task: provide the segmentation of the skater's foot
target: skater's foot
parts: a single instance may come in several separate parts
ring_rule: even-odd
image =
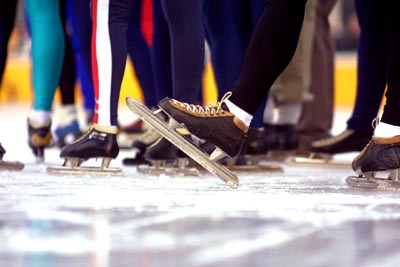
[[[290,124],[278,125],[268,124],[264,124],[266,144],[269,150],[294,150],[298,148],[299,144],[299,135],[295,128],[295,126]]]
[[[44,148],[50,145],[52,140],[51,127],[51,120],[48,121],[44,123],[36,123],[35,121],[28,119],[28,143],[34,155],[37,159],[39,161],[43,161],[44,159]]]
[[[216,107],[209,107],[193,105],[177,101],[177,100],[166,98],[159,103],[159,106],[175,120],[181,123],[183,123],[192,134],[213,144],[229,156],[233,157],[239,154],[246,139],[246,134],[248,130],[248,126],[229,111],[224,102],[230,95],[226,94],[218,104]],[[216,159],[221,157],[222,153],[218,153],[214,155]]]
[[[109,126],[102,126],[94,124],[89,131],[80,138],[74,142],[66,146],[61,150],[60,157],[65,158],[77,158],[81,159],[98,158],[111,158],[115,159],[119,152],[119,148],[116,140],[117,128]]]
[[[312,142],[309,149],[311,152],[331,154],[344,153],[357,151],[361,151],[364,148],[371,138],[371,135],[363,133],[353,130],[347,129],[340,134],[336,136]]]
[[[70,105],[65,105],[60,108],[59,113],[59,120],[57,125],[54,131],[54,137],[56,145],[61,148],[67,144],[71,143],[77,139],[82,135],[78,122],[76,109],[74,104]]]
[[[145,159],[150,161],[159,160],[168,161],[175,160],[179,157],[186,157],[186,155],[182,152],[175,146],[174,145],[164,138],[160,138],[159,140],[152,145],[148,147],[144,155]]]
[[[400,136],[396,136],[394,137],[388,138],[372,137],[371,141],[369,142],[357,157],[353,160],[352,165],[353,170],[357,172],[360,176],[361,175],[366,172],[373,172],[400,169]]]
[[[247,134],[247,139],[244,145],[244,146],[243,150],[246,155],[264,155],[266,154],[268,149],[265,137],[265,132],[264,128],[249,128],[249,130]]]
[[[145,132],[140,135],[138,139],[133,142],[132,147],[135,151],[135,156],[133,157],[123,159],[123,164],[126,165],[131,165],[148,164],[149,162],[145,159],[144,155],[146,151],[147,148],[153,144],[161,137],[159,133],[157,131],[150,127]]]

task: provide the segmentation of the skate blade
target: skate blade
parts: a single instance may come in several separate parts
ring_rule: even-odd
[[[231,158],[227,160],[227,165],[228,169],[229,169],[236,172],[253,172],[260,173],[264,172],[273,173],[283,173],[284,171],[282,167],[276,164],[271,164],[261,163],[261,161],[264,157],[263,155],[257,156],[259,155],[249,156],[251,155],[248,155],[244,156],[239,156],[239,158],[238,158],[233,159]]]
[[[50,166],[52,167],[47,167],[47,169],[46,170],[48,174],[59,175],[83,175],[104,176],[104,177],[111,176],[124,176],[124,174],[121,168],[112,168],[90,167],[84,167],[56,166]]]
[[[199,172],[197,169],[193,168],[186,168],[182,169],[177,167],[163,167],[144,165],[140,165],[138,166],[137,167],[137,171],[140,173],[148,175],[157,176],[164,175],[168,176],[189,177],[195,177],[199,176]]]
[[[0,160],[0,171],[19,171],[23,169],[24,168],[24,164],[20,162],[16,161],[10,162],[12,161],[6,161]]]
[[[346,181],[348,185],[355,188],[372,189],[395,190],[400,190],[399,169],[395,169],[397,170],[393,170],[378,172],[369,172],[365,174],[366,175],[361,177],[357,176],[351,176],[347,177]],[[374,176],[378,174],[383,175],[387,178],[377,177]]]
[[[352,166],[350,161],[337,160],[333,159],[312,158],[306,157],[299,157],[291,156],[293,157],[288,157],[284,162],[290,165],[308,166],[321,167],[332,167],[330,168],[339,167],[348,168]]]
[[[168,176],[177,176],[181,177],[198,176],[200,172],[195,168],[189,168],[189,160],[186,158],[178,158],[180,159],[170,161],[160,160],[156,160],[150,161],[151,165],[140,165],[137,167],[137,171],[144,174],[149,175],[153,175],[158,176],[164,174]]]

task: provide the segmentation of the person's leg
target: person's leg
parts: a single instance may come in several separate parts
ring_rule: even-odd
[[[103,158],[103,166],[108,167],[111,158],[116,158],[119,153],[119,149],[116,138],[117,131],[117,116],[119,95],[127,57],[127,29],[133,1],[131,0],[94,0],[92,3],[92,16],[93,20],[92,41],[92,70],[95,92],[96,101],[95,112],[92,128],[81,138],[71,144],[64,147],[61,152],[60,157],[67,158],[88,158],[99,157]]]
[[[155,87],[153,77],[150,53],[149,47],[145,39],[141,28],[142,16],[142,0],[135,0],[133,9],[129,20],[127,40],[128,42],[128,53],[131,60],[134,66],[136,75],[142,90],[144,97],[145,102],[147,106],[151,107],[156,106],[158,101],[155,95]]]
[[[269,94],[270,99],[269,103],[273,103],[276,110],[275,117],[270,118],[269,109],[265,110],[266,115],[265,122],[268,146],[273,150],[283,150],[292,151],[298,148],[299,144],[299,136],[295,127],[299,121],[302,111],[303,102],[312,99],[309,92],[311,81],[311,60],[312,56],[313,40],[315,25],[316,1],[310,0],[306,6],[305,17],[296,51],[292,59],[287,67],[278,78],[273,85]]]
[[[379,8],[374,0],[356,0],[355,5],[361,31],[360,34],[357,52],[358,59],[357,72],[357,94],[353,111],[351,116],[347,122],[347,129],[337,136],[312,142],[308,150],[315,152],[320,152],[332,154],[349,152],[354,151],[361,151],[369,141],[373,132],[371,123],[377,115],[386,85],[388,54],[388,32],[386,18],[386,13]],[[315,133],[324,133],[323,128],[311,127]],[[316,66],[315,71],[322,69],[321,66]],[[315,79],[324,76],[319,75],[314,75]],[[314,86],[319,88],[319,83]]]
[[[2,81],[2,80],[6,62],[8,53],[8,43],[14,24],[16,12],[17,0],[10,0],[6,1],[1,1],[0,6],[0,86]]]
[[[54,96],[59,81],[64,54],[64,48],[65,44],[60,15],[60,5],[59,1],[48,0],[39,2],[36,0],[26,0],[25,5],[31,29],[32,49],[32,64],[33,88],[34,96],[33,107],[28,118],[28,124],[29,144],[38,160],[43,160],[43,151],[44,147],[50,144],[51,138],[50,128],[51,122],[51,113]]]
[[[254,114],[259,106],[261,104],[273,83],[286,67],[294,55],[303,21],[304,16],[305,0],[296,1],[292,0],[265,0],[265,9],[252,37],[245,59],[239,80],[238,80],[232,93],[231,101],[249,114]]]
[[[171,49],[169,28],[167,23],[162,9],[161,0],[153,0],[153,40],[152,44],[150,48],[150,53],[152,62],[153,70],[153,75],[155,84],[156,92],[156,96],[157,102],[167,96],[171,96],[173,92],[172,78],[171,57]]]
[[[204,59],[205,49],[204,42],[205,40],[201,6],[202,0],[162,0],[162,4],[165,16],[167,20],[169,27],[171,39],[171,44],[173,88],[173,97],[179,101],[188,102],[196,102],[201,86],[204,64]]]
[[[337,0],[330,0],[328,1],[317,1],[316,6],[316,15],[315,32],[313,36],[311,63],[311,81],[309,91],[313,96],[313,100],[305,102],[303,104],[301,116],[296,127],[300,134],[300,150],[305,152],[312,141],[329,136],[332,125],[333,117],[333,105],[334,97],[333,93],[334,85],[334,49],[332,36],[330,30],[330,26],[328,18],[331,11]]]
[[[246,55],[242,72],[233,92],[224,96],[218,106],[213,108],[207,107],[196,107],[174,100],[166,99],[160,102],[160,106],[177,120],[185,124],[189,131],[201,138],[206,140],[219,147],[230,156],[235,156],[241,151],[252,116],[263,101],[271,86],[290,61],[295,51],[297,44],[304,16],[305,0],[266,0],[264,12],[255,30]],[[222,153],[216,153],[217,159]]]
[[[366,174],[366,172],[372,172],[388,170],[392,170],[390,178],[397,181],[400,178],[398,172],[400,166],[399,162],[400,146],[400,110],[398,104],[400,100],[400,79],[398,72],[400,65],[400,18],[397,13],[400,7],[400,2],[396,1],[391,1],[383,2],[375,1],[382,5],[383,11],[387,16],[387,27],[389,34],[389,54],[387,80],[386,102],[381,120],[376,127],[372,139],[362,151],[355,159],[352,164],[352,168],[360,174],[373,178],[375,174]]]
[[[58,109],[58,119],[55,125],[54,134],[55,143],[60,148],[73,141],[78,138],[81,134],[80,128],[78,123],[76,106],[75,105],[75,88],[76,78],[75,57],[69,30],[68,13],[69,6],[72,2],[63,0],[61,3],[61,14],[65,38],[65,52],[59,85],[61,96],[61,104]]]
[[[219,97],[222,97],[226,92],[231,91],[240,74],[246,49],[250,38],[251,33],[247,33],[247,29],[251,26],[244,18],[244,14],[246,5],[242,0],[203,0],[204,22],[207,33],[207,39],[210,46],[211,58],[218,90]]]
[[[92,79],[91,60],[91,41],[92,25],[90,5],[90,0],[68,0],[68,7],[67,11],[68,21],[71,27],[71,41],[73,46],[80,84],[83,97],[83,103],[86,123],[91,123],[94,112],[95,101],[94,92],[94,88]]]

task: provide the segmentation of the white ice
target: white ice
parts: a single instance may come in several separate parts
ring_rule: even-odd
[[[290,166],[282,164],[285,173],[239,174],[240,184],[239,189],[233,190],[212,175],[204,174],[197,178],[182,178],[163,176],[155,177],[138,174],[134,168],[122,166],[122,158],[132,155],[132,151],[122,151],[111,166],[124,168],[125,177],[65,176],[55,176],[46,174],[46,166],[62,165],[57,148],[46,150],[46,164],[36,164],[27,143],[26,117],[30,107],[3,103],[0,107],[0,119],[2,127],[0,141],[7,150],[4,160],[18,160],[26,164],[22,172],[0,172],[0,266],[10,267],[17,266],[187,266],[397,266],[399,262],[400,234],[400,192],[351,189],[345,182],[346,177],[355,173],[349,168],[323,168]],[[343,131],[349,111],[336,112],[334,132]],[[121,119],[128,121],[134,116],[122,107]],[[356,154],[347,154],[340,158],[350,161]],[[93,160],[89,164],[101,164]]]

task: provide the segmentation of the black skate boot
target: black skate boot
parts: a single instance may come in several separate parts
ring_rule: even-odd
[[[265,136],[267,146],[269,151],[267,157],[272,160],[276,160],[280,161],[285,160],[290,156],[294,154],[299,145],[300,140],[299,135],[294,125],[290,124],[277,125],[265,124],[264,127],[266,134],[266,138]]]
[[[66,146],[61,150],[60,157],[65,159],[62,170],[64,171],[69,161],[71,167],[68,169],[75,169],[78,171],[98,174],[102,171],[106,172],[109,171],[116,175],[119,169],[112,169],[108,168],[110,162],[118,156],[119,152],[119,148],[116,140],[117,128],[106,126],[102,126],[94,124],[89,131],[76,141]],[[101,168],[87,168],[83,167],[79,168],[81,163],[91,158],[103,158]]]
[[[189,168],[188,163],[189,159],[187,155],[167,140],[165,138],[161,138],[156,142],[148,147],[144,155],[145,159],[151,162],[151,166],[141,165],[137,167],[138,171],[146,174],[159,175],[163,174],[177,176],[198,176],[198,170],[194,168]]]
[[[123,160],[123,164],[126,165],[131,166],[135,166],[141,164],[149,164],[149,161],[145,159],[144,155],[145,155],[146,150],[149,146],[153,144],[160,138],[160,134],[155,130],[152,128],[148,128],[144,133],[139,136],[139,138],[133,142],[131,148],[134,149],[136,153],[134,157],[128,158],[124,158]]]
[[[334,154],[352,152],[361,151],[367,144],[371,139],[372,135],[359,132],[351,129],[347,129],[340,134],[329,138],[316,141],[312,142],[309,148],[310,151],[316,153]]]
[[[357,157],[353,160],[352,165],[353,170],[359,174],[359,177],[348,177],[347,181],[351,186],[373,188],[379,187],[380,185],[394,187],[400,187],[400,136],[393,137],[387,138],[372,137],[371,141],[369,142]],[[376,172],[388,172],[390,175],[386,178],[380,178],[376,177]]]
[[[28,143],[35,157],[37,162],[43,162],[44,160],[44,148],[50,146],[52,140],[51,127],[51,120],[46,123],[40,124],[35,122],[28,119]]]
[[[249,128],[247,135],[247,139],[240,155],[232,159],[228,159],[228,168],[229,168],[235,171],[270,172],[282,172],[282,168],[280,166],[267,164],[262,164],[261,161],[266,158],[268,148],[265,136],[265,132],[264,128]]]
[[[218,147],[211,156],[214,160],[221,159],[226,154],[231,157],[234,157],[239,154],[246,139],[246,134],[248,130],[248,126],[241,121],[230,112],[224,103],[224,101],[230,97],[231,93],[229,91],[221,100],[216,107],[208,107],[193,105],[177,101],[177,100],[166,98],[159,103],[159,106],[175,120],[184,124],[191,133],[199,138],[211,143]]]

